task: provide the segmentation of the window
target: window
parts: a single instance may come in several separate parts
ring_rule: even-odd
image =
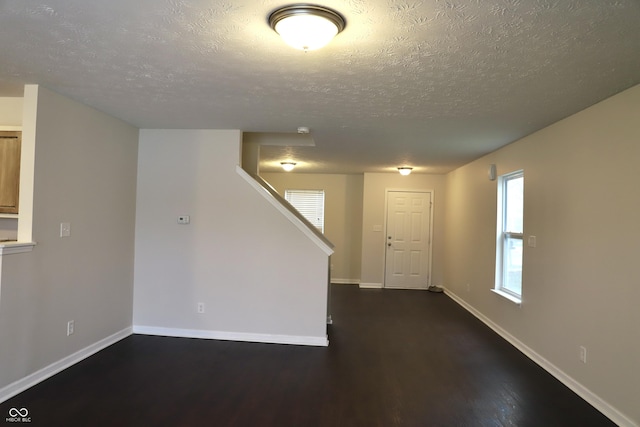
[[[500,177],[498,181],[498,213],[496,255],[496,281],[495,290],[519,302],[522,294],[523,231],[524,181],[524,171],[517,171]]]
[[[324,233],[324,190],[285,190],[285,199],[299,211],[303,216],[323,233]]]

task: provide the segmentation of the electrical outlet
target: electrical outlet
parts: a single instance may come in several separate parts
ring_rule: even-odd
[[[67,336],[69,336],[73,334],[74,332],[74,321],[72,320],[67,322]]]
[[[178,225],[179,224],[185,225],[190,224],[190,216],[188,215],[181,215],[183,216],[178,216],[177,221]]]
[[[200,301],[197,305],[197,313],[201,314],[204,313],[205,313],[205,304],[201,302]]]
[[[582,346],[580,346],[579,349],[579,358],[581,362],[586,364],[587,362],[587,351],[586,347]]]

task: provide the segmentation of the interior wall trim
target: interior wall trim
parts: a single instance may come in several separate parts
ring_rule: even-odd
[[[0,245],[0,262],[2,256],[6,255],[22,253],[31,252],[36,244],[35,242],[5,242]]]
[[[331,283],[334,284],[358,285],[361,282],[357,279],[353,279],[335,278],[331,278]]]
[[[444,293],[468,311],[529,358],[602,413],[619,426],[624,426],[633,427],[637,426],[633,421],[607,402],[543,357],[487,317],[454,293],[445,287]]]
[[[367,289],[382,289],[383,287],[382,283],[360,283],[359,286],[360,288]]]
[[[300,336],[246,333],[188,329],[168,328],[138,325],[133,325],[133,334],[175,337],[208,339],[233,341],[281,344],[301,345],[312,346],[321,346],[325,347],[329,345],[328,337]]]
[[[131,335],[133,330],[130,326],[124,329],[96,342],[39,370],[0,389],[0,403],[7,400],[62,371],[72,366],[111,345]]]

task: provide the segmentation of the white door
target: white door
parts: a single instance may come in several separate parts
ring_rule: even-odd
[[[431,192],[416,192],[388,191],[387,196],[387,202],[385,284],[385,288],[423,289],[429,286],[430,263]]]

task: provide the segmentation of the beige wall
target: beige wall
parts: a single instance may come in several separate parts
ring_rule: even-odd
[[[365,286],[382,286],[384,282],[384,274],[386,239],[384,229],[386,210],[385,202],[386,190],[433,190],[432,266],[431,285],[441,285],[443,281],[445,204],[445,175],[413,174],[406,176],[402,176],[396,173],[364,173],[363,203],[361,283]],[[374,226],[381,226],[383,231],[374,231]]]
[[[136,163],[138,130],[128,124],[35,85],[30,92],[36,94],[37,122],[23,124],[37,129],[33,206],[33,239],[38,243],[32,252],[2,256],[0,314],[0,397],[9,385],[66,358],[107,337],[130,328],[132,316]],[[60,222],[71,222],[71,238],[59,238]],[[67,338],[66,327],[69,320],[75,320],[75,333]]]
[[[360,277],[361,237],[362,225],[362,195],[363,175],[280,173],[265,173],[260,175],[268,182],[283,196],[286,189],[321,189],[325,191],[325,235],[335,246],[331,261],[332,266],[331,279],[333,283],[359,283]]]
[[[640,252],[640,228],[638,224],[640,169],[640,86],[636,86],[457,170],[447,175],[446,270],[446,287],[472,308],[526,346],[560,372],[593,394],[590,401],[607,410],[610,404],[619,423],[640,423],[640,371],[637,364],[640,359],[640,270],[637,265]],[[494,284],[496,211],[496,183],[487,180],[487,167],[494,162],[499,174],[524,168],[525,178],[524,237],[537,236],[537,246],[524,248],[523,282],[523,302],[521,308],[490,291]],[[579,362],[579,345],[587,348],[587,364]]]
[[[0,130],[5,129],[7,126],[12,127],[18,127],[22,125],[23,97],[0,97]]]

